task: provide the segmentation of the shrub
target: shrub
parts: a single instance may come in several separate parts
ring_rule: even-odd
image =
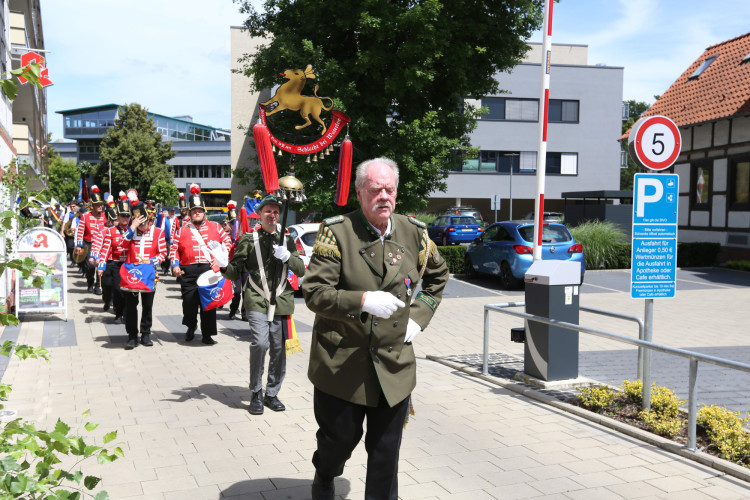
[[[595,220],[593,221],[588,221],[570,230],[576,241],[583,246],[585,263],[587,269],[600,269],[615,268],[618,261],[618,252],[616,249],[616,245],[623,242],[625,238],[625,234],[619,227],[612,223]]]
[[[466,247],[462,245],[456,246],[439,246],[438,250],[440,254],[446,262],[451,273],[456,274],[464,273],[464,260],[466,251]]]
[[[632,246],[630,242],[626,243],[616,243],[614,247],[615,257],[614,255],[613,264],[611,268],[616,269],[629,269],[631,266]]]
[[[725,263],[726,267],[732,269],[744,271],[750,271],[750,261],[744,260],[732,260]]]
[[[611,388],[604,386],[593,386],[591,387],[583,387],[578,390],[577,398],[585,408],[595,412],[599,412],[610,406],[613,402],[615,398],[615,393]]]
[[[422,213],[421,212],[413,215],[413,217],[428,225],[432,223],[438,216],[436,214]]]
[[[717,263],[721,247],[720,243],[698,242],[690,243],[678,243],[677,254],[677,267],[704,267],[711,266]]]
[[[680,400],[672,390],[668,388],[659,386],[651,386],[651,410],[644,410],[639,413],[639,418],[650,427],[656,433],[664,436],[671,437],[679,433],[683,426],[682,420],[679,416],[679,407],[685,402]]]
[[[643,385],[642,381],[639,379],[635,381],[628,380],[624,380],[621,386],[620,386],[623,392],[627,399],[627,402],[638,405],[642,405],[642,397]]]
[[[733,412],[722,407],[712,406],[703,406],[699,411],[697,417],[697,423],[705,428],[708,435],[722,456],[721,457],[747,467],[750,456],[750,435],[743,429],[743,425],[750,420],[750,416],[743,419],[739,419],[739,412]]]

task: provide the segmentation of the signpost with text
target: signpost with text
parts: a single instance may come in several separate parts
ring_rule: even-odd
[[[635,174],[634,189],[632,244],[631,298],[671,298],[675,297],[676,281],[677,230],[678,176],[674,174]]]

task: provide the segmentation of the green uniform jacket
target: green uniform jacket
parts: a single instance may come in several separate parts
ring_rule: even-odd
[[[223,274],[227,279],[234,280],[245,272],[249,273],[249,278],[261,289],[263,288],[251,229],[251,231],[242,235],[231,261]],[[272,287],[272,280],[271,273],[274,268],[280,272],[281,261],[273,257],[272,245],[280,240],[278,233],[271,234],[258,227],[258,233],[263,265],[268,283],[269,291]],[[282,293],[278,296],[274,315],[291,315],[294,311],[294,301],[293,290],[285,275],[279,279],[283,279],[286,285]],[[247,311],[267,312],[268,302],[247,282],[244,288],[244,305]],[[299,277],[305,276],[305,266],[297,251],[292,238],[287,234],[285,238],[287,249],[292,253],[287,263],[290,270]]]
[[[376,406],[382,391],[389,405],[393,406],[407,397],[416,385],[416,363],[412,345],[403,343],[410,317],[424,329],[431,319],[440,301],[449,273],[447,266],[428,237],[424,224],[415,219],[397,215],[391,216],[392,230],[383,243],[360,211],[328,219],[321,225],[302,287],[307,307],[316,314],[313,329],[308,376],[315,387],[326,393],[356,404]],[[398,309],[389,319],[377,318],[361,311],[363,292],[376,290],[387,291],[406,303],[407,307]],[[415,293],[422,265],[427,262],[422,279],[422,291]]]

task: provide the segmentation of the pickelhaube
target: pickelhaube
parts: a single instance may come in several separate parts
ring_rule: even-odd
[[[234,200],[230,200],[227,204],[228,212],[227,210],[226,220],[229,222],[236,220],[237,216],[236,206],[236,202]]]

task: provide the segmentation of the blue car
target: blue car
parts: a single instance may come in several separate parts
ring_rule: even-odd
[[[430,238],[439,245],[445,246],[472,241],[482,234],[482,227],[473,216],[461,215],[449,215],[438,216],[428,227],[428,233]]]
[[[473,241],[467,249],[465,257],[465,269],[470,278],[482,274],[499,276],[503,289],[516,289],[523,281],[525,275],[533,260],[533,246],[534,224],[528,221],[508,221],[493,224],[487,228],[482,236]],[[581,263],[581,283],[585,270],[585,265],[582,245],[576,242],[571,234],[563,224],[555,223],[544,223],[542,229],[542,260],[567,260]]]

